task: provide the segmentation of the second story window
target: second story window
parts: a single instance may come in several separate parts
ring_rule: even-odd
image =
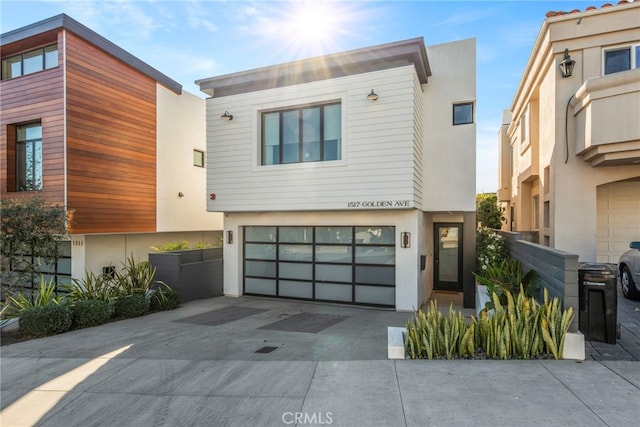
[[[2,80],[10,79],[52,68],[58,66],[58,54],[57,45],[56,44],[40,48],[9,57],[2,60]]]
[[[261,132],[262,138],[261,149],[262,165],[271,165],[293,163],[340,160],[342,152],[341,143],[341,103],[332,103],[321,105],[315,105],[277,111],[263,112],[261,120]]]
[[[604,73],[605,75],[637,68],[640,68],[640,45],[635,46],[629,46],[616,48],[604,51]]]
[[[453,104],[453,125],[469,124],[473,122],[473,105],[472,101],[467,103]]]
[[[200,150],[194,149],[193,152],[193,165],[199,167],[204,167],[205,165],[205,154],[204,152]]]
[[[21,125],[16,127],[16,191],[33,191],[42,190],[43,186],[42,161],[42,127],[40,122]]]

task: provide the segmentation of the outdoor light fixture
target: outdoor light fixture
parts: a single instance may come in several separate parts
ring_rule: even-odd
[[[401,235],[401,247],[404,248],[409,248],[410,246],[411,234],[408,232],[402,232]]]
[[[226,243],[228,244],[232,244],[233,242],[233,232],[232,230],[228,230],[226,234]]]
[[[233,119],[233,115],[229,114],[228,111],[225,111],[223,115],[220,117],[222,120],[226,120],[229,121]]]
[[[378,99],[378,95],[375,93],[373,89],[372,89],[370,94],[367,95],[367,99],[371,101],[376,101]]]
[[[560,71],[563,78],[572,76],[571,75],[576,61],[571,59],[571,58],[568,52],[568,49],[564,49],[564,56],[560,63],[559,64]]]

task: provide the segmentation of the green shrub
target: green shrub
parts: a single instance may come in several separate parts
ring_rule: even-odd
[[[157,247],[155,245],[149,248],[155,252],[171,252],[184,250],[197,249],[204,249],[214,247],[211,244],[201,241],[191,246],[188,241],[184,240],[179,242],[169,242]]]
[[[24,310],[20,314],[20,328],[26,335],[34,337],[41,337],[64,332],[70,329],[72,322],[72,313],[70,308],[65,305],[60,305],[53,303],[48,305],[30,307]]]
[[[474,325],[465,323],[464,317],[461,312],[456,312],[451,305],[446,316],[438,310],[436,302],[432,301],[426,314],[420,310],[416,312],[414,318],[408,321],[405,345],[407,352],[412,359],[419,358],[442,358],[451,359],[455,356],[463,357],[467,355],[473,355],[476,349],[474,341]]]
[[[84,328],[99,325],[108,321],[111,317],[111,309],[110,304],[106,301],[98,299],[84,299],[75,301],[71,307],[73,324],[74,328]]]
[[[110,278],[103,275],[97,275],[92,272],[85,272],[84,278],[80,279],[73,279],[73,282],[63,287],[69,298],[75,301],[87,299],[109,301],[113,299],[116,294],[117,289],[115,288],[114,284]]]
[[[176,308],[180,305],[181,301],[181,296],[177,292],[167,285],[161,282],[156,292],[152,296],[150,300],[150,309],[154,311],[160,311],[171,310]]]
[[[484,310],[478,320],[472,316],[467,323],[461,314],[450,308],[448,316],[439,312],[436,305],[433,301],[425,314],[420,310],[406,323],[405,352],[411,358],[434,358],[477,357],[478,353],[489,359],[507,359],[511,358],[528,359],[544,355],[550,355],[557,359],[563,359],[562,351],[567,332],[574,316],[572,307],[562,312],[558,298],[549,301],[547,290],[544,289],[544,303],[539,304],[532,298],[526,297],[523,289],[514,299],[510,292],[505,293],[507,301],[506,307],[502,305],[496,293],[491,295],[496,309],[492,314]]]
[[[146,261],[136,262],[132,254],[123,264],[123,269],[115,274],[114,283],[117,295],[129,295],[142,292],[143,293],[149,290],[154,281],[156,269]]]
[[[149,311],[149,302],[143,293],[134,293],[129,295],[122,295],[116,298],[114,305],[114,317],[119,318],[129,318],[142,316]]]
[[[487,269],[489,265],[497,263],[508,258],[508,250],[507,250],[504,238],[494,231],[486,227],[481,227],[476,234],[476,269],[478,274],[483,274],[483,271]]]
[[[6,303],[2,304],[0,315],[2,319],[7,319],[17,317],[21,317],[23,311],[29,308],[49,305],[54,304],[61,304],[64,300],[63,296],[55,295],[56,285],[52,279],[47,283],[42,275],[41,277],[41,281],[38,289],[34,295],[27,295],[20,293],[16,297],[11,296],[7,299]]]
[[[504,259],[498,262],[491,263],[480,274],[474,274],[478,282],[487,287],[487,294],[491,299],[494,292],[496,293],[502,305],[508,304],[506,294],[508,292],[516,296],[522,289],[527,297],[538,297],[540,292],[540,282],[537,272],[533,269],[524,274],[521,263],[517,260],[513,259]],[[487,303],[487,308],[493,308],[493,299]]]

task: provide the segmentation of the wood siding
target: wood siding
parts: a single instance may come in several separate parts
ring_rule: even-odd
[[[207,113],[208,193],[216,193],[216,199],[208,202],[208,211],[334,210],[352,209],[348,202],[369,202],[408,201],[408,207],[420,206],[421,200],[421,167],[420,160],[422,153],[416,153],[416,137],[422,134],[422,129],[416,129],[416,121],[422,113],[416,111],[416,102],[415,69],[411,65],[396,68],[300,85],[211,99],[207,100]],[[342,161],[320,162],[270,166],[259,166],[259,117],[261,110],[340,100],[342,104]],[[380,97],[378,101],[368,101],[367,95],[373,87]],[[226,110],[235,116],[232,121],[222,121],[219,116]],[[366,210],[374,207],[361,205]]]
[[[67,178],[68,186],[67,205],[72,216],[71,227],[73,233],[152,232],[156,227],[156,82],[100,50],[71,33],[66,32],[67,73]]]
[[[12,198],[31,197],[35,192],[28,191],[16,192],[15,138],[17,125],[31,122],[40,121],[42,125],[43,173],[43,191],[39,193],[52,202],[60,205],[64,204],[64,100],[62,54],[59,48],[59,66],[54,68],[0,82],[0,104],[1,108],[0,121],[0,198]],[[38,47],[43,44],[55,43],[56,33],[49,33],[46,38],[41,37],[21,42],[19,46],[3,46],[3,56]],[[61,38],[57,42],[61,47]]]

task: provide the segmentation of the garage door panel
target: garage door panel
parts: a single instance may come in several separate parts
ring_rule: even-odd
[[[356,302],[360,303],[373,304],[388,304],[388,301],[395,299],[395,289],[390,287],[357,286],[356,287]]]
[[[316,265],[316,280],[322,282],[326,281],[335,282],[346,282],[350,283],[352,280],[352,269],[351,265]]]
[[[333,301],[350,302],[352,301],[352,285],[342,284],[316,283],[316,299]]]
[[[279,285],[279,296],[295,298],[312,299],[313,297],[313,284],[309,282],[300,282],[294,281],[280,280]]]
[[[250,276],[254,276],[272,278],[276,278],[276,266],[275,262],[271,261],[263,261],[247,260],[245,264],[245,270],[246,274]]]
[[[625,181],[598,186],[597,193],[597,261],[604,262],[616,263],[622,253],[628,249],[629,241],[640,240],[640,181]]]
[[[255,278],[245,278],[245,292],[247,293],[265,295],[276,296],[276,280],[263,279]]]
[[[279,276],[286,279],[313,280],[313,268],[311,264],[297,263],[293,263],[281,262],[279,265]]]

